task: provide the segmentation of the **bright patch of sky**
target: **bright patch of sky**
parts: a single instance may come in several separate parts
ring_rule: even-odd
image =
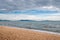
[[[6,9],[0,9],[1,10],[8,10]]]
[[[39,20],[37,21],[44,20],[56,20],[54,21],[59,20],[60,20],[60,15],[59,12],[56,16],[56,14],[44,15],[33,15],[21,14],[0,14],[0,19],[5,20]]]
[[[5,1],[12,2],[13,2],[13,0],[7,0]]]

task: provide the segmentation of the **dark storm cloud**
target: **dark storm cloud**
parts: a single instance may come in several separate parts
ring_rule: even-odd
[[[32,8],[37,7],[47,6],[52,5],[56,7],[60,8],[60,0],[0,0],[0,9],[4,9],[11,10],[20,10]]]

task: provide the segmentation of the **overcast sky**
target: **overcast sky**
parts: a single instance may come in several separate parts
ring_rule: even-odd
[[[38,7],[47,6],[53,6],[59,8],[60,8],[60,0],[0,0],[0,9],[13,10],[18,10],[29,9]]]
[[[60,0],[0,0],[0,12],[2,11],[3,12],[8,11],[6,12],[13,11],[20,10],[18,11],[19,13],[12,13],[14,12],[8,13],[0,13],[0,18],[0,19],[5,20],[20,20],[24,19],[31,20],[60,20]],[[19,12],[19,11],[20,11],[21,12]]]

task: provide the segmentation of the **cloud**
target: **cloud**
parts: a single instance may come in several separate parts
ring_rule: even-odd
[[[0,0],[0,9],[3,8],[1,9],[5,8],[3,9],[15,10],[21,10],[28,9],[41,7],[45,6],[49,6],[51,5],[60,9],[60,0]],[[52,7],[50,7],[50,8],[51,8]]]
[[[12,2],[13,2],[13,0],[7,0],[5,1]]]
[[[21,14],[0,14],[0,19],[3,20],[39,20],[37,21],[44,20],[60,20],[60,15],[33,15]]]
[[[0,9],[1,10],[8,10],[6,9]]]
[[[2,19],[2,20],[21,20],[21,19],[28,19],[28,20],[60,20],[60,13],[55,13],[55,11],[54,10],[58,11],[58,12],[60,12],[60,0],[0,0],[0,11],[3,10],[4,13],[4,9],[5,11],[12,11],[12,10],[24,10],[24,12],[26,11],[26,9],[31,9],[32,10],[32,9],[36,11],[29,11],[27,14],[26,13],[23,13],[23,14],[13,14],[13,13],[12,14],[9,14],[9,13],[8,14],[0,14],[0,19]],[[41,13],[41,14],[37,14],[37,12],[41,12],[39,11],[40,9],[45,9],[45,10],[48,9],[48,10],[51,10],[54,11],[54,13],[50,14],[48,12],[47,14],[43,14]],[[28,13],[33,14],[33,15],[29,15]],[[37,14],[37,15],[34,15],[34,14]],[[37,11],[37,10],[39,10]],[[34,13],[34,14],[33,13]]]
[[[51,6],[44,6],[40,8],[45,9],[54,10],[58,10],[59,12],[60,9],[54,6],[50,5]]]

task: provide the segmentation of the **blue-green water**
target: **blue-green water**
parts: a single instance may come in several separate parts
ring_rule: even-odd
[[[26,28],[31,29],[44,30],[48,31],[59,32],[60,34],[60,21],[0,21],[0,25],[3,26],[8,26],[15,27]]]

